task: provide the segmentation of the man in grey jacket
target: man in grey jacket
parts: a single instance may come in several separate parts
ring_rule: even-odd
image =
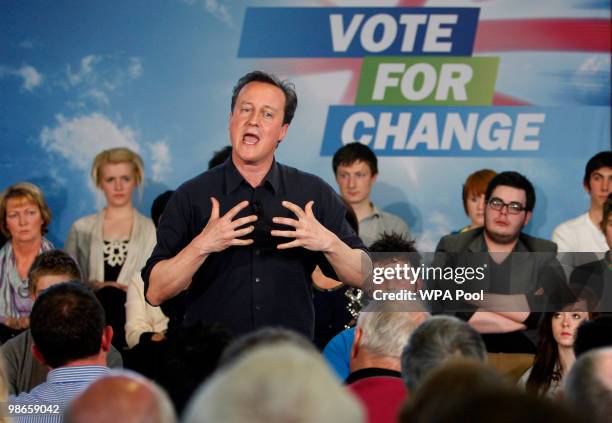
[[[30,330],[28,329],[5,343],[0,349],[5,362],[8,390],[10,395],[16,395],[22,392],[28,392],[36,386],[46,381],[49,368],[43,365],[35,359],[32,353],[33,338]],[[81,281],[81,273],[77,264],[68,254],[60,250],[50,250],[39,255],[32,265],[28,274],[30,295],[35,300],[42,291],[51,286],[62,282],[73,281]],[[109,367],[122,367],[123,363],[121,355],[112,345],[106,360]]]

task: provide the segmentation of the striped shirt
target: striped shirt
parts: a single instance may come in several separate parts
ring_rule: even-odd
[[[86,366],[76,366],[60,367],[50,371],[46,382],[32,389],[31,393],[23,393],[17,396],[10,396],[8,400],[10,412],[12,407],[14,412],[9,414],[15,423],[35,422],[40,423],[58,423],[62,422],[64,410],[71,400],[84,390],[95,380],[109,373],[110,369],[104,366],[88,365]]]

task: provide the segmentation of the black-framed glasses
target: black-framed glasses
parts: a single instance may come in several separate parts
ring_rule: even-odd
[[[521,203],[517,202],[512,202],[506,203],[502,200],[496,197],[492,197],[488,203],[491,208],[496,211],[501,211],[505,207],[507,207],[507,211],[509,214],[516,215],[520,213],[526,209]]]

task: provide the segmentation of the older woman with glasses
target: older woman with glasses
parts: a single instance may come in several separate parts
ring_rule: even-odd
[[[29,326],[29,316],[32,306],[32,300],[29,294],[27,274],[34,260],[40,253],[55,248],[44,236],[51,221],[51,212],[40,189],[33,184],[24,182],[9,186],[0,196],[0,230],[9,239],[0,250],[0,340],[3,342]]]

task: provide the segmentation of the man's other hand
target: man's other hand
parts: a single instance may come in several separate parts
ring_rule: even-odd
[[[316,251],[325,252],[330,250],[337,237],[319,222],[314,215],[313,210],[314,201],[309,201],[303,211],[299,206],[287,201],[283,201],[282,205],[293,212],[296,216],[298,220],[294,219],[281,217],[275,217],[271,220],[275,223],[293,227],[296,230],[272,230],[270,235],[280,237],[295,238],[294,240],[277,246],[278,249],[286,249],[298,247],[302,247],[312,251]]]

